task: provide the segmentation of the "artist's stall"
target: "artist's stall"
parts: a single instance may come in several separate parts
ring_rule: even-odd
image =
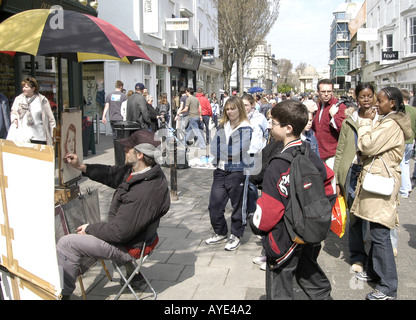
[[[65,154],[75,152],[82,161],[83,155],[82,122],[82,111],[75,109],[64,109],[62,102],[62,81],[59,81],[57,126],[54,135],[54,147],[34,144],[21,144],[0,139],[0,161],[1,203],[2,209],[0,216],[0,286],[4,299],[60,299],[61,281],[56,254],[56,242],[64,235],[75,232],[77,226],[87,223],[93,223],[100,220],[98,194],[97,190],[88,190],[81,192],[77,183],[81,178],[81,172],[73,168],[63,160]],[[129,63],[136,59],[145,59],[151,61],[143,51],[122,32],[107,22],[92,16],[71,11],[55,8],[50,10],[37,9],[25,11],[15,15],[0,24],[0,52],[7,52],[15,56],[21,54],[48,55],[80,62],[93,59],[110,59],[123,61]],[[80,275],[95,262],[85,259],[81,265]]]

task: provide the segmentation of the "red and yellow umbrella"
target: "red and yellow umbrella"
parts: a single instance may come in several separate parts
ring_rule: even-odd
[[[0,24],[0,51],[19,52],[34,55],[48,55],[57,56],[79,62],[88,60],[99,59],[121,60],[130,63],[137,59],[151,60],[130,38],[117,28],[104,20],[90,15],[62,9],[57,10],[35,9],[22,12],[11,17]]]

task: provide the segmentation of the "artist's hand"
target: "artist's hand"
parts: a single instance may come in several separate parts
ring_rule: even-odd
[[[102,119],[102,123],[105,124],[107,123],[107,121],[105,117],[103,115]]]
[[[76,229],[77,234],[82,234],[86,235],[87,233],[86,234],[85,230],[88,225],[89,224],[85,224],[80,226]]]
[[[63,161],[69,164],[76,169],[77,169],[85,173],[86,171],[86,166],[80,162],[77,155],[75,154],[66,154]]]

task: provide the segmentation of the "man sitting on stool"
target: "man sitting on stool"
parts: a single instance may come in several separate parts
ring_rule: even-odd
[[[61,238],[57,244],[58,264],[63,269],[64,283],[62,294],[64,298],[68,298],[75,289],[76,280],[79,275],[79,265],[82,257],[87,257],[112,260],[119,265],[126,265],[127,274],[133,272],[128,267],[134,259],[139,258],[143,242],[154,248],[158,240],[157,232],[149,239],[145,239],[146,230],[149,225],[167,213],[170,206],[170,197],[167,180],[159,165],[155,161],[156,148],[160,145],[160,141],[156,141],[154,133],[139,129],[128,138],[118,141],[124,146],[125,156],[125,166],[114,166],[95,164],[81,164],[76,154],[67,154],[64,159],[75,168],[81,170],[84,176],[115,189],[109,211],[108,222],[101,222],[79,226],[76,230],[77,234],[70,234]]]

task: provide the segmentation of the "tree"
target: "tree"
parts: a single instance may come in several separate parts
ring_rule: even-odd
[[[278,59],[277,62],[277,71],[279,75],[278,84],[287,83],[289,77],[292,69],[293,65],[291,61],[287,59]]]
[[[281,0],[211,0],[214,6],[218,11],[217,21],[218,25],[218,40],[220,44],[220,56],[223,60],[223,76],[225,83],[225,90],[229,92],[229,86],[233,64],[237,62],[238,69],[239,89],[241,95],[244,90],[244,66],[251,57],[257,47],[264,39],[277,19]]]

